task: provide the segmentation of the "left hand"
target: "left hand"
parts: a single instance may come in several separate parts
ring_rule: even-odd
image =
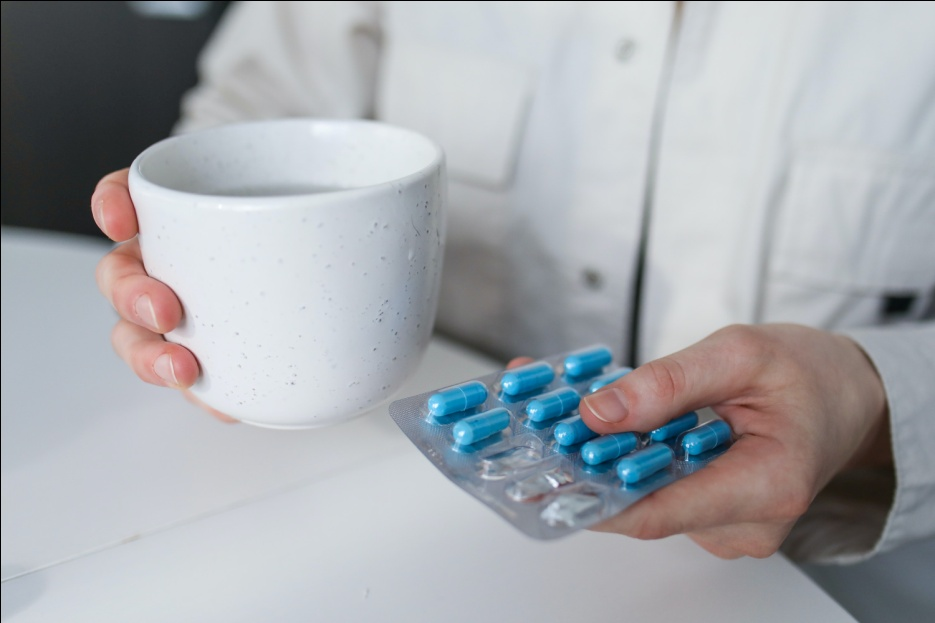
[[[109,174],[100,180],[91,199],[92,214],[101,231],[114,241],[122,243],[104,257],[97,266],[96,277],[99,288],[121,317],[110,334],[114,350],[143,381],[181,390],[186,399],[223,422],[232,423],[237,421],[205,404],[190,391],[199,374],[199,365],[194,355],[183,346],[165,341],[163,334],[176,328],[182,317],[182,306],[174,292],[167,285],[149,277],[144,267],[139,244],[137,215],[128,188],[128,168]]]
[[[645,364],[614,383],[583,399],[579,409],[584,422],[594,431],[603,434],[625,431],[647,432],[684,413],[708,406],[731,425],[736,441],[730,449],[704,469],[656,491],[595,529],[651,540],[685,532],[707,551],[725,559],[743,556],[766,557],[775,552],[817,494],[838,472],[849,466],[890,461],[885,391],[877,372],[862,350],[849,338],[797,325],[734,325],[721,330],[682,351]]]

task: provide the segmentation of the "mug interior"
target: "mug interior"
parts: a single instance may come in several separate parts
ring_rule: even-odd
[[[435,144],[418,133],[381,123],[357,120],[286,119],[238,124],[172,137],[152,146],[139,156],[136,167],[142,179],[161,188],[198,195],[234,197],[291,196],[370,187],[401,180],[433,166],[441,157],[441,151]]]

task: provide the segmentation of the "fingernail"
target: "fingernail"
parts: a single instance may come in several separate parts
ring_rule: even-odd
[[[96,200],[92,197],[94,215],[98,226],[105,235],[108,235],[105,224],[103,211],[104,207],[104,201],[103,197],[96,199]]]
[[[143,294],[137,298],[134,307],[137,317],[149,328],[158,332],[159,328],[157,321],[153,304],[149,295]]]
[[[165,353],[156,358],[153,364],[153,370],[159,377],[169,385],[174,387],[178,387],[179,383],[176,377],[174,369],[174,365],[170,354]]]
[[[609,388],[588,396],[583,399],[584,403],[594,414],[599,419],[608,423],[614,423],[622,421],[628,415],[628,410],[624,393],[615,388]]]

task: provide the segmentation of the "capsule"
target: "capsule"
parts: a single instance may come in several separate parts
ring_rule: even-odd
[[[503,408],[495,408],[484,412],[471,416],[457,422],[452,430],[455,442],[460,445],[468,445],[476,443],[493,435],[508,427],[510,423],[510,412]]]
[[[681,438],[681,448],[688,456],[696,456],[712,450],[728,441],[731,436],[731,430],[728,424],[722,420],[713,420],[685,433]]]
[[[580,416],[575,416],[556,425],[554,432],[554,437],[557,443],[563,446],[569,446],[584,442],[594,438],[599,435],[588,428]]]
[[[564,361],[564,369],[566,374],[572,377],[586,377],[600,372],[607,365],[611,363],[613,356],[610,350],[603,346],[598,346],[569,354]]]
[[[666,424],[650,432],[649,435],[650,440],[654,442],[660,442],[674,437],[696,426],[698,422],[698,416],[696,412],[692,411],[671,420]]]
[[[563,387],[541,395],[530,401],[526,407],[526,415],[534,422],[541,422],[553,419],[566,414],[577,408],[580,402],[580,396],[572,387]]]
[[[467,410],[482,404],[487,398],[488,393],[485,385],[478,381],[472,381],[448,388],[429,397],[427,404],[429,412],[432,416],[439,417]]]
[[[580,450],[580,454],[584,462],[589,465],[596,465],[619,458],[635,449],[639,442],[639,438],[634,432],[624,432],[603,436],[585,443]]]
[[[588,393],[593,393],[621,378],[633,370],[633,368],[628,367],[624,367],[612,372],[599,376],[592,381],[588,388]]]
[[[627,484],[634,484],[656,473],[665,468],[673,461],[674,453],[668,445],[662,444],[654,444],[623,457],[616,465],[617,474],[621,481]]]
[[[527,393],[545,386],[554,381],[555,373],[551,366],[544,362],[536,362],[506,371],[501,378],[501,386],[504,393],[510,396],[515,396]]]

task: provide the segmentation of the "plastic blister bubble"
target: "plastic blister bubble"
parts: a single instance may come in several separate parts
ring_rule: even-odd
[[[548,526],[554,528],[564,527],[572,529],[593,524],[595,519],[599,517],[602,504],[601,494],[597,491],[574,491],[557,495],[540,513],[540,519]]]
[[[540,360],[519,368],[498,372],[393,402],[389,409],[393,419],[418,449],[446,476],[526,534],[539,539],[554,539],[586,528],[621,512],[644,496],[704,467],[729,447],[731,432],[724,422],[716,420],[698,426],[696,413],[683,414],[653,432],[597,436],[586,429],[578,414],[579,400],[624,376],[631,369],[615,366],[608,348],[598,345]]]
[[[559,467],[550,470],[535,472],[508,485],[505,489],[505,494],[511,499],[518,502],[529,502],[539,500],[562,487],[573,483],[574,479],[571,473]]]

